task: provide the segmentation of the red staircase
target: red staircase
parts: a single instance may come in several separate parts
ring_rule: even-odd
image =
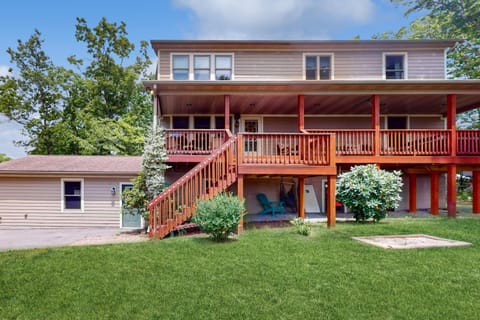
[[[193,168],[182,177],[166,189],[153,200],[149,203],[148,208],[150,212],[150,237],[162,238],[166,236],[176,228],[195,214],[197,199],[208,199],[225,190],[237,181],[237,165],[235,155],[237,137],[231,137],[203,161]]]

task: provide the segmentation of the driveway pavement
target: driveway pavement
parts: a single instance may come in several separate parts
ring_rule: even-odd
[[[64,228],[60,229],[17,229],[13,230],[5,229],[0,229],[0,251],[37,248],[66,246],[73,245],[100,244],[118,242],[125,242],[146,240],[145,236],[141,236],[137,234],[129,234],[126,237],[125,230],[117,228]]]

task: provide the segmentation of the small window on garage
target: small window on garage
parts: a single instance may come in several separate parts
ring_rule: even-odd
[[[83,212],[84,196],[83,179],[62,179],[62,212],[67,211],[79,211]]]

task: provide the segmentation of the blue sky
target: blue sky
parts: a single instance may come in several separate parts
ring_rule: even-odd
[[[110,22],[125,21],[130,40],[137,45],[141,40],[164,39],[349,39],[358,34],[363,39],[369,39],[373,33],[396,30],[410,21],[403,16],[404,8],[395,6],[388,0],[187,0],[88,0],[76,1],[54,0],[17,0],[2,2],[2,17],[0,21],[0,74],[5,74],[11,64],[6,50],[9,46],[16,49],[17,39],[27,40],[36,28],[41,32],[44,40],[43,49],[52,59],[54,64],[68,66],[66,58],[74,53],[81,58],[85,48],[74,39],[76,17],[83,17],[92,28],[104,16]],[[0,152],[15,158],[25,155],[26,151],[21,148],[13,146],[12,140],[22,139],[19,126],[0,116]]]

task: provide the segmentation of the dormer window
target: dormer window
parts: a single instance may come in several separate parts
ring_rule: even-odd
[[[328,54],[325,55],[321,54],[317,55],[317,54],[313,55],[305,55],[305,80],[332,80],[332,55]]]
[[[201,81],[218,80],[233,80],[233,54],[223,54],[201,53],[196,54],[192,53],[184,54],[177,54],[175,53],[171,55],[172,74],[171,75],[172,80],[197,80]]]
[[[400,53],[389,53],[384,55],[384,61],[385,79],[406,79],[406,54]]]

